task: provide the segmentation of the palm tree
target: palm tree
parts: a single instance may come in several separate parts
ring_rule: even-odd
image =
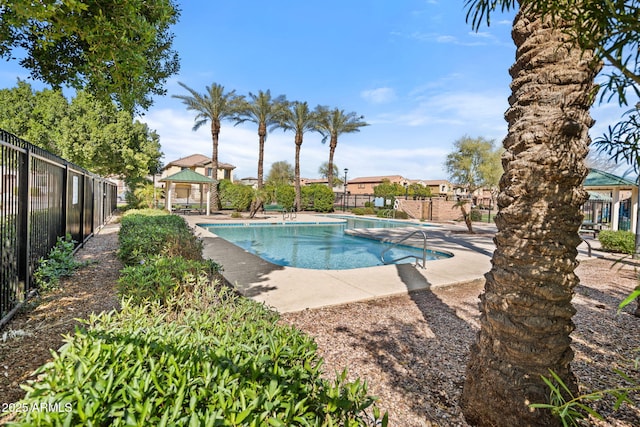
[[[364,116],[358,115],[354,112],[347,113],[337,108],[330,110],[324,106],[318,106],[316,110],[320,116],[318,124],[319,131],[323,136],[323,144],[329,138],[330,144],[329,160],[327,166],[328,174],[327,172],[328,185],[332,188],[333,178],[333,159],[338,140],[339,135],[347,133],[359,132],[361,127],[368,126],[368,123],[363,121]]]
[[[277,127],[283,111],[288,106],[284,94],[272,99],[269,89],[265,92],[259,91],[257,95],[250,92],[249,95],[250,100],[243,102],[234,118],[236,125],[249,121],[258,125],[259,147],[258,170],[257,185],[260,190],[263,186],[263,177],[264,145],[266,140],[268,127]]]
[[[172,97],[179,99],[187,106],[187,110],[197,112],[195,119],[195,123],[192,129],[196,131],[203,125],[210,121],[211,134],[213,143],[211,160],[212,164],[212,178],[217,181],[218,164],[218,143],[222,120],[232,118],[236,112],[242,97],[235,95],[235,90],[226,93],[222,85],[214,83],[210,86],[207,85],[205,94],[200,94],[183,83],[179,82],[180,85],[188,91],[191,95],[173,95]],[[211,186],[210,197],[210,205],[213,211],[218,211],[220,205],[217,184],[216,182]]]
[[[542,425],[551,426],[560,424],[550,411],[530,408],[527,403],[548,403],[549,390],[541,378],[553,370],[573,393],[577,392],[577,384],[570,367],[573,355],[569,333],[575,328],[572,320],[575,310],[571,303],[573,291],[579,280],[574,271],[577,265],[577,246],[581,241],[578,232],[582,219],[580,207],[588,197],[581,184],[588,173],[583,161],[587,154],[589,141],[588,131],[593,123],[589,113],[595,90],[594,79],[600,67],[590,51],[581,52],[564,31],[572,25],[570,21],[542,16],[528,7],[532,2],[520,1],[521,7],[514,21],[512,33],[517,49],[515,62],[510,71],[512,77],[510,107],[505,114],[509,127],[504,143],[503,172],[497,201],[499,210],[495,220],[497,229],[491,272],[487,272],[484,292],[480,297],[480,332],[471,349],[461,403],[467,422],[482,426]],[[481,8],[514,5],[513,1],[468,0],[467,4]]]
[[[301,102],[297,101],[292,103],[288,109],[284,113],[279,125],[284,131],[290,130],[296,133],[294,141],[296,146],[295,153],[294,179],[295,195],[295,200],[294,205],[297,211],[301,210],[300,168],[300,152],[303,139],[304,133],[310,131],[315,131],[319,132],[318,125],[318,112],[310,110],[307,102]]]

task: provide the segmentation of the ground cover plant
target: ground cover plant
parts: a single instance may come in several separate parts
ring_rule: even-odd
[[[366,425],[370,422],[365,410],[371,407],[373,399],[366,394],[366,386],[360,382],[346,383],[344,373],[333,383],[320,378],[321,362],[312,339],[292,327],[279,324],[277,314],[250,300],[218,286],[196,286],[191,294],[171,298],[163,305],[158,303],[136,304],[125,300],[122,310],[92,317],[83,329],[66,339],[66,343],[54,360],[41,368],[42,379],[29,387],[27,395],[21,404],[27,407],[57,407],[56,411],[28,411],[14,425],[218,425],[278,426],[301,425]]]
[[[43,258],[39,260],[38,266],[34,274],[34,278],[40,290],[44,290],[56,287],[61,277],[70,276],[74,271],[83,266],[83,263],[77,261],[73,258],[73,254],[76,242],[72,240],[70,235],[67,235],[63,238],[59,237],[55,245],[49,253],[47,258]]]
[[[293,327],[279,322],[279,315],[261,304],[245,298],[213,278],[211,262],[183,258],[176,245],[175,252],[158,245],[156,236],[130,237],[142,231],[152,234],[157,230],[144,223],[167,225],[156,220],[165,216],[148,216],[135,213],[123,217],[120,240],[133,245],[122,253],[123,259],[140,259],[124,269],[120,281],[120,292],[124,296],[121,310],[91,316],[76,333],[65,338],[65,344],[51,361],[37,370],[38,380],[25,385],[27,396],[16,404],[23,408],[48,408],[44,410],[21,410],[9,425],[244,425],[249,426],[330,425],[353,426],[387,424],[387,417],[378,412],[364,382],[348,382],[345,370],[331,382],[321,377],[323,363],[313,339]],[[155,253],[137,246],[144,239],[160,251]],[[171,242],[173,238],[163,225],[156,229]],[[182,233],[181,226],[176,226],[176,233]]]

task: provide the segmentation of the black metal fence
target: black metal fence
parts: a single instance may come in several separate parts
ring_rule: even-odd
[[[108,218],[116,208],[117,200],[116,185],[21,139],[0,129],[0,244],[1,262],[0,275],[0,326],[12,315],[19,303],[25,299],[34,288],[33,274],[41,257],[46,257],[57,241],[58,237],[71,236],[78,246],[83,244]]]

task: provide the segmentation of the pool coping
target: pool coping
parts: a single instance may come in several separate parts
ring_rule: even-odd
[[[436,226],[428,228],[428,249],[452,253],[452,258],[428,261],[426,270],[407,264],[398,264],[342,270],[314,270],[279,266],[266,261],[198,226],[201,223],[219,223],[220,219],[203,216],[187,216],[185,219],[204,243],[203,255],[223,265],[223,276],[243,294],[280,312],[291,312],[405,293],[416,290],[485,280],[483,275],[491,269],[491,257],[495,248],[493,238],[496,229],[494,224],[473,224],[477,234],[465,234],[466,227],[453,223],[430,223]],[[361,237],[376,238],[393,237],[395,228],[380,229],[359,229]],[[286,223],[304,222],[317,215],[300,213],[297,218]],[[266,216],[263,220],[268,221],[274,218]],[[415,225],[424,228],[420,223],[414,221]]]

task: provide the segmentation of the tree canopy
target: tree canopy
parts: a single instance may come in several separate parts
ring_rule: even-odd
[[[47,89],[35,92],[27,82],[19,81],[17,86],[11,89],[0,89],[0,127],[32,143],[95,173],[103,175],[120,175],[129,180],[141,178],[158,169],[162,155],[158,135],[141,122],[134,120],[130,113],[120,110],[111,102],[105,104],[82,90],[69,102],[59,90]]]
[[[294,168],[289,162],[285,161],[277,161],[272,164],[266,180],[268,184],[275,185],[287,185],[291,184],[294,180]]]
[[[494,141],[485,139],[481,137],[475,138],[465,136],[454,142],[454,149],[446,158],[445,166],[451,180],[456,184],[465,187],[470,194],[481,188],[497,188],[502,171],[500,160],[501,149],[494,148]]]
[[[25,54],[18,62],[30,72],[32,77],[56,88],[67,86],[85,90],[99,99],[115,101],[124,111],[135,112],[138,108],[147,109],[152,103],[151,96],[165,94],[164,81],[179,70],[178,54],[172,49],[173,35],[169,30],[179,17],[179,10],[172,0],[95,0],[91,1],[65,0],[54,1],[0,0],[0,56],[8,60],[18,59],[16,55]]]

